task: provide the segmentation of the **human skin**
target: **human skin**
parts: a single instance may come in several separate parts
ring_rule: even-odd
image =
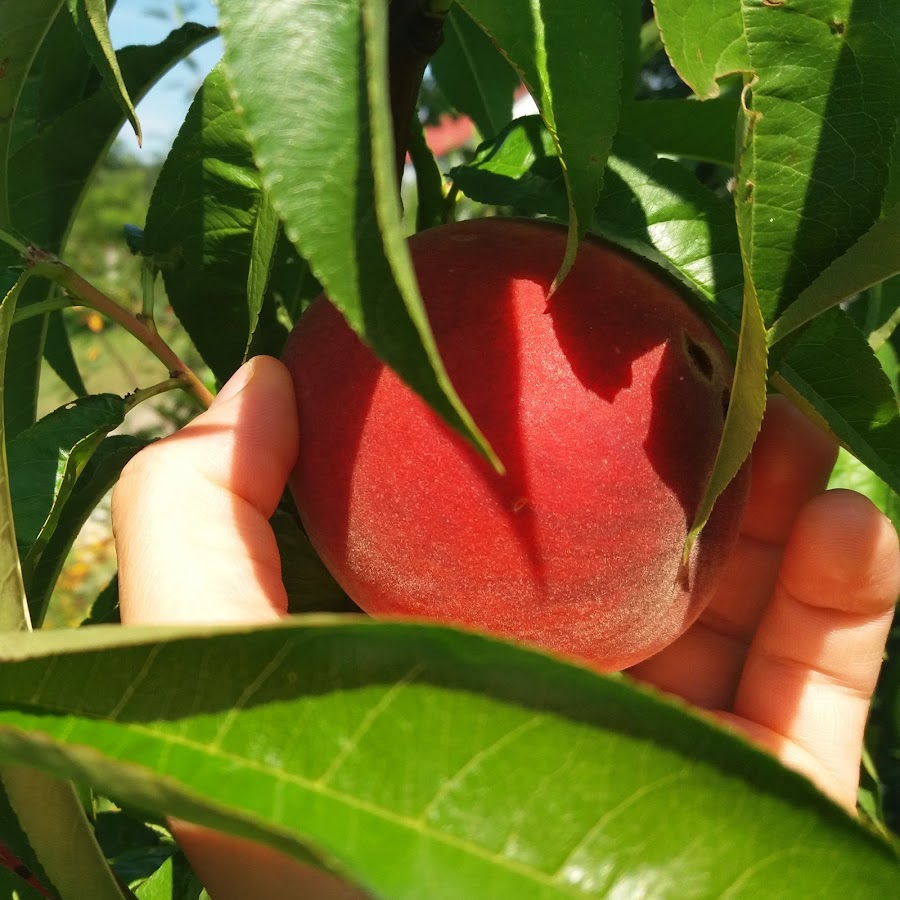
[[[668,648],[630,671],[636,678],[687,700],[701,710],[716,715],[807,778],[850,812],[854,810],[864,727],[900,585],[900,549],[894,527],[868,500],[850,491],[823,492],[836,454],[833,444],[785,401],[773,397],[752,458],[752,485],[741,531],[717,594],[695,625]],[[260,356],[243,367],[222,390],[211,408],[175,435],[142,451],[126,468],[113,496],[113,516],[119,560],[121,612],[125,624],[267,623],[286,615],[287,602],[277,548],[269,522],[297,456],[299,440],[291,378],[281,362]],[[244,900],[258,895],[341,899],[361,896],[358,891],[267,848],[181,822],[172,827],[213,900]]]

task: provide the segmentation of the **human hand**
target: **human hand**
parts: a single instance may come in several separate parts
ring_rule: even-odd
[[[629,670],[631,675],[704,709],[774,754],[782,763],[802,773],[848,811],[855,811],[864,729],[900,587],[900,551],[895,527],[862,495],[841,489],[823,493],[838,450],[831,440],[784,399],[772,397],[753,452],[751,492],[738,540],[713,600],[693,626],[667,649]]]
[[[848,491],[820,495],[835,457],[832,445],[787,403],[773,399],[753,457],[753,486],[741,537],[715,600],[699,622],[671,647],[631,670],[631,674],[708,710],[722,710],[723,717],[849,809],[854,809],[863,729],[900,583],[900,552],[893,526],[865,499]],[[125,470],[114,495],[113,514],[119,558],[121,607],[123,623],[262,623],[277,620],[288,608],[277,547],[269,523],[297,454],[298,440],[292,385],[285,367],[271,358],[256,358],[234,375],[209,410],[179,432],[140,453]],[[215,900],[253,896],[357,897],[354,890],[265,848],[189,826],[176,826],[178,837]]]

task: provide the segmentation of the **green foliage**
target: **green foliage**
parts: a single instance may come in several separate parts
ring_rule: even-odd
[[[411,147],[418,192],[404,221],[395,170],[386,0],[220,0],[226,61],[206,78],[162,167],[141,166],[111,144],[137,101],[189,52],[218,33],[188,22],[157,45],[110,49],[105,3],[92,0],[0,0],[0,766],[12,797],[24,783],[10,764],[81,782],[83,794],[36,780],[42,801],[23,818],[0,789],[0,840],[46,883],[104,884],[116,896],[99,851],[79,851],[74,860],[52,841],[51,822],[70,826],[82,844],[95,838],[119,875],[141,898],[194,899],[205,895],[157,820],[174,814],[249,837],[344,875],[382,897],[422,897],[423,886],[440,884],[448,896],[892,896],[900,875],[890,831],[900,829],[900,630],[894,629],[869,726],[869,759],[860,800],[875,837],[793,774],[743,742],[623,679],[604,677],[507,644],[426,625],[368,624],[344,617],[295,620],[276,628],[139,634],[116,626],[21,635],[53,606],[54,590],[79,530],[147,439],[166,430],[134,424],[129,411],[142,398],[171,386],[93,312],[76,312],[24,243],[54,254],[122,305],[117,322],[141,324],[150,317],[191,363],[223,382],[249,354],[278,353],[293,322],[323,287],[359,335],[460,432],[491,453],[456,396],[432,339],[403,236],[453,214],[514,213],[555,219],[571,226],[568,254],[559,260],[561,278],[573,261],[579,237],[590,231],[663,269],[733,350],[739,368],[706,508],[746,459],[770,388],[787,395],[845,446],[831,484],[867,494],[900,527],[900,409],[897,408],[897,348],[900,347],[900,7],[885,0],[656,0],[652,23],[640,30],[639,3],[460,0],[449,8],[445,37],[420,94],[421,122]],[[286,499],[273,519],[292,612],[340,613],[356,609],[320,563]],[[484,139],[436,162],[425,145],[442,112],[471,117]],[[125,399],[96,377],[95,342],[108,339],[138,395]],[[82,623],[117,622],[118,590],[115,578]],[[511,122],[513,90],[524,81],[539,109]],[[83,816],[83,803],[93,789],[127,806]],[[54,369],[70,391],[38,418]],[[0,866],[0,894],[11,893],[15,878]],[[123,421],[134,433],[108,436]]]
[[[899,868],[889,849],[808,784],[756,749],[651,693],[514,646],[433,626],[325,620],[309,625],[298,621],[251,632],[119,636],[115,630],[92,629],[89,635],[46,634],[1,645],[7,709],[0,711],[0,749],[11,757],[36,759],[60,776],[81,776],[123,800],[272,844],[302,860],[313,847],[320,863],[337,868],[377,896],[417,897],[423,884],[441,884],[448,896],[473,897],[489,883],[495,896],[564,897],[626,892],[651,869],[655,890],[683,897],[774,895],[786,881],[799,895],[854,894],[865,871],[865,896],[888,895]],[[234,677],[206,679],[172,692],[172,673],[195,670],[234,673]],[[311,728],[317,740],[301,739]],[[48,737],[54,752],[41,750]]]

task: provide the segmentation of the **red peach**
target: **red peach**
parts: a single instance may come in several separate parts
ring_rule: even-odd
[[[582,244],[574,268],[552,298],[547,291],[563,257],[567,233],[559,226],[520,220],[482,219],[429,230],[410,239],[410,249],[435,338],[453,385],[507,469],[500,476],[360,341],[323,297],[300,318],[283,357],[295,381],[302,445],[291,487],[310,539],[336,580],[370,614],[420,617],[496,633],[586,661],[602,670],[620,670],[653,654],[682,634],[708,602],[736,537],[748,488],[747,466],[723,494],[684,567],[682,548],[716,458],[733,371],[719,339],[674,288],[620,251],[589,238]]]

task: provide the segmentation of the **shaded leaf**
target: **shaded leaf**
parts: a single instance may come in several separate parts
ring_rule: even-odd
[[[771,327],[769,334],[770,345],[774,345],[823,312],[865,290],[900,273],[900,203],[881,219],[841,256],[836,259],[808,286]],[[881,342],[889,336],[889,332],[875,340]]]
[[[616,141],[601,195],[591,223],[591,231],[660,265],[711,302],[704,311],[725,334],[737,334],[740,324],[742,296],[742,266],[732,205],[701,185],[687,170],[670,160],[660,159],[641,142],[620,136]],[[559,163],[551,138],[537,116],[517,118],[496,140],[482,145],[470,164],[452,169],[449,176],[465,194],[480,202],[514,207],[525,212],[562,218],[565,214],[564,187]]]
[[[20,96],[34,59],[49,27],[62,5],[63,0],[0,0],[0,20],[3,24],[3,30],[0,34],[0,146],[0,228],[4,228],[12,222],[10,216],[9,187],[10,183],[8,163],[14,117],[17,113]]]
[[[271,522],[281,558],[282,578],[288,598],[288,611],[293,614],[308,612],[361,612],[337,583],[317,555],[296,517],[281,509],[274,514]]]
[[[30,626],[25,596],[13,517],[13,508],[6,446],[8,441],[2,410],[6,392],[6,380],[9,374],[7,359],[12,321],[16,308],[18,297],[29,276],[25,273],[17,279],[14,274],[0,270],[0,294],[3,298],[0,304],[0,631],[24,631]]]
[[[17,542],[27,580],[56,527],[63,508],[86,464],[108,432],[122,423],[126,409],[126,402],[117,395],[101,394],[80,398],[44,417],[9,443],[7,447],[11,497]]]
[[[117,573],[102,590],[95,599],[88,616],[81,624],[83,627],[105,624],[120,624],[120,615],[118,581]]]
[[[744,3],[745,35],[754,76],[747,130],[736,192],[742,241],[767,326],[771,324],[832,262],[850,249],[878,221],[888,180],[892,149],[900,106],[900,6],[880,0],[839,0],[824,6],[816,0],[791,0],[791,4]]]
[[[123,124],[121,108],[99,80],[93,91],[23,143],[10,161],[12,217],[17,227],[34,243],[51,252],[60,252],[76,209],[97,165]],[[46,323],[43,315],[15,326],[7,368],[6,420],[11,434],[16,434],[34,422]],[[187,54],[216,35],[215,29],[189,24],[178,29],[157,45],[126,47],[119,52],[119,61],[131,96],[138,100],[174,65]],[[23,298],[24,305],[47,298],[48,287],[34,282]]]
[[[94,64],[100,73],[109,91],[116,99],[126,117],[131,124],[140,145],[142,141],[141,127],[132,101],[129,95],[110,37],[106,0],[67,0],[67,5],[85,46]]]
[[[268,196],[262,193],[256,218],[253,229],[246,292],[250,322],[249,331],[244,357],[248,357],[253,339],[259,325],[266,294],[270,273],[274,262],[277,241],[280,230],[280,222]]]
[[[486,138],[496,135],[512,118],[513,94],[519,83],[519,77],[491,40],[472,20],[462,7],[455,5],[450,8],[444,23],[444,43],[430,62],[431,73],[446,98],[461,113],[468,115],[474,122],[481,135]]]
[[[277,216],[264,195],[251,149],[233,105],[221,65],[209,73],[192,104],[154,188],[143,237],[143,254],[161,269],[171,305],[195,345],[220,382],[224,383],[241,364],[259,322],[279,227]],[[273,340],[282,344],[287,332],[270,315],[263,320],[262,328],[281,332]]]
[[[695,100],[671,99],[649,99],[628,103],[623,107],[620,127],[621,131],[640,139],[659,154],[665,154],[714,163],[731,168],[735,161],[735,134],[740,106],[739,95],[733,91],[728,94],[702,103]]]
[[[177,853],[168,859],[148,878],[139,885],[135,892],[139,900],[209,900],[208,896],[182,853]]]
[[[578,241],[586,232],[601,188],[605,166],[619,118],[623,77],[624,40],[622,18],[618,3],[597,4],[594,0],[572,0],[564,5],[535,3],[530,0],[460,0],[460,4],[495,42],[520,75],[534,99],[562,159],[569,209],[570,240],[558,279],[566,274],[574,261]]]
[[[786,359],[779,363],[774,383],[802,408],[811,407],[812,414],[822,416],[837,438],[866,466],[895,490],[900,490],[900,414],[896,395],[883,369],[865,338],[841,309],[833,309],[810,324],[792,346]]]
[[[785,883],[799,896],[890,896],[900,865],[892,851],[804,780],[763,753],[654,693],[504,643],[427,624],[291,620],[256,631],[92,629],[0,641],[0,755],[80,778],[123,801],[221,828],[308,859],[308,847],[378,896],[420,898],[423,884],[439,884],[446,896],[501,896],[554,897],[630,895],[636,886],[676,896],[776,896]]]
[[[60,378],[76,396],[84,396],[88,393],[73,353],[69,337],[61,311],[57,310],[48,314],[44,350],[44,357]]]
[[[30,560],[25,572],[25,583],[32,620],[36,624],[43,622],[54,589],[68,554],[79,532],[98,503],[113,486],[127,462],[149,442],[129,435],[114,435],[103,440],[90,457],[61,508],[56,526],[37,560]]]
[[[282,0],[262,6],[252,0],[222,0],[220,5],[226,67],[265,185],[288,235],[353,329],[452,426],[470,439],[497,464],[468,413],[464,411],[440,361],[419,294],[401,225],[388,101],[386,18],[384,4],[373,0],[333,0],[325,11],[315,0]]]

